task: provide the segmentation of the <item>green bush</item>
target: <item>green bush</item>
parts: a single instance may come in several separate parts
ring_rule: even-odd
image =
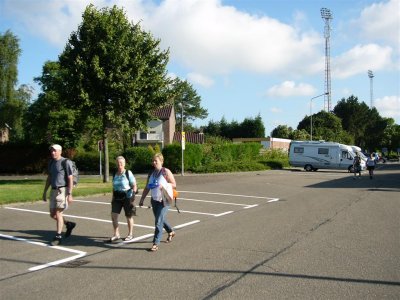
[[[237,162],[233,163],[227,162],[214,162],[204,166],[199,167],[194,170],[197,173],[211,173],[230,172],[253,171],[257,171],[264,170],[266,169],[265,165],[262,164],[257,162],[250,162],[246,161],[248,162]]]
[[[137,173],[147,173],[152,167],[152,158],[154,154],[154,150],[150,147],[131,147],[127,149],[126,149],[123,155],[125,158],[127,163],[126,164],[126,168],[131,170],[132,172]]]
[[[80,172],[88,173],[99,172],[100,166],[99,167],[100,161],[100,155],[98,151],[91,151],[89,152],[77,152],[73,160],[75,161],[76,165]],[[104,161],[104,157],[102,157],[102,169],[103,167]]]

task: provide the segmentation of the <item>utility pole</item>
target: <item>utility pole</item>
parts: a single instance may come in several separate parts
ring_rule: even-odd
[[[325,111],[330,112],[331,110],[331,81],[330,58],[330,30],[331,32],[330,24],[330,20],[333,18],[330,9],[325,8],[321,8],[321,16],[325,21],[324,33],[325,41],[325,90],[324,107]]]

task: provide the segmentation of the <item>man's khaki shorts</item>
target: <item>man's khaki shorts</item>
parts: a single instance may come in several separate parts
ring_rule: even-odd
[[[68,204],[66,192],[66,187],[59,187],[61,188],[51,190],[50,199],[50,209],[64,209],[68,208]]]

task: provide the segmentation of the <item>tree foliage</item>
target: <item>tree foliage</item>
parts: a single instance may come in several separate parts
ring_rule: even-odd
[[[22,127],[24,113],[27,110],[32,93],[32,89],[26,85],[22,85],[16,89],[17,82],[18,70],[17,66],[19,57],[21,53],[19,45],[19,40],[11,31],[7,30],[4,34],[0,34],[0,129],[8,125],[11,131],[10,134],[10,140],[15,141],[21,140],[24,138],[23,125]]]
[[[271,133],[271,137],[280,138],[290,139],[291,136],[293,132],[293,128],[286,125],[278,125],[277,127],[273,129]]]
[[[203,132],[210,136],[218,136],[229,139],[236,138],[260,138],[265,137],[265,128],[262,122],[261,116],[259,115],[255,118],[246,118],[240,125],[237,121],[233,121],[229,124],[223,116],[220,122],[210,121],[207,126],[203,126]]]
[[[347,99],[342,99],[338,102],[333,111],[335,115],[339,117],[342,121],[342,125],[344,130],[354,137],[354,143],[362,148],[370,150],[377,148],[381,148],[383,146],[384,132],[388,124],[387,119],[383,119],[375,108],[370,109],[364,102],[359,103],[358,98],[354,96],[351,96]]]
[[[75,121],[86,122],[89,118],[101,120],[99,131],[103,134],[105,165],[104,181],[108,181],[108,144],[107,137],[109,128],[115,128],[125,133],[131,133],[141,128],[145,128],[151,117],[151,112],[167,102],[168,87],[170,82],[167,77],[166,66],[168,62],[169,52],[160,50],[159,46],[160,41],[153,38],[151,34],[142,30],[140,24],[133,24],[129,22],[123,10],[115,7],[97,10],[93,5],[89,5],[84,11],[83,20],[77,31],[72,33],[66,46],[60,57],[60,70],[64,85],[60,93],[67,108],[76,110],[79,114]]]
[[[34,79],[42,88],[42,92],[38,95],[38,99],[31,104],[25,116],[25,132],[28,139],[37,143],[50,143],[54,142],[62,144],[66,148],[75,148],[78,142],[81,130],[76,125],[75,119],[78,113],[74,110],[66,108],[65,102],[61,100],[60,93],[64,84],[61,76],[60,67],[58,62],[46,61],[42,69],[42,75]]]
[[[193,86],[185,80],[183,81],[176,77],[173,81],[170,87],[169,93],[174,102],[175,113],[177,122],[176,127],[176,131],[180,131],[180,125],[179,120],[182,120],[182,104],[183,106],[183,121],[185,128],[191,128],[191,122],[189,121],[194,121],[196,119],[202,119],[207,118],[208,114],[207,110],[201,107],[201,97],[197,93]]]
[[[64,51],[60,56],[60,62],[65,82],[65,96],[69,106],[82,112],[81,118],[96,117],[101,119],[103,132],[111,126],[119,128],[127,132],[132,132],[140,128],[145,127],[154,109],[165,104],[167,87],[169,82],[166,75],[166,65],[168,61],[168,51],[160,51],[159,46],[160,41],[153,38],[150,33],[142,31],[140,24],[130,24],[123,10],[115,7],[98,10],[92,5],[88,5],[83,15],[83,21],[76,32],[72,33]]]
[[[19,55],[22,53],[19,47],[19,40],[11,31],[7,30],[4,34],[0,34],[0,105],[3,105],[7,102],[12,100],[14,92],[14,89],[17,83],[18,71],[17,67]]]

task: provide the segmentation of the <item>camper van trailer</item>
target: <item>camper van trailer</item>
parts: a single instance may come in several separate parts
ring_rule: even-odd
[[[298,167],[302,167],[307,171],[316,171],[319,169],[342,169],[350,171],[348,172],[353,172],[353,162],[355,155],[356,155],[351,147],[343,144],[331,142],[317,141],[292,141],[290,145],[289,154],[289,162],[291,166]],[[361,160],[361,167],[363,171],[365,168],[365,161]]]

